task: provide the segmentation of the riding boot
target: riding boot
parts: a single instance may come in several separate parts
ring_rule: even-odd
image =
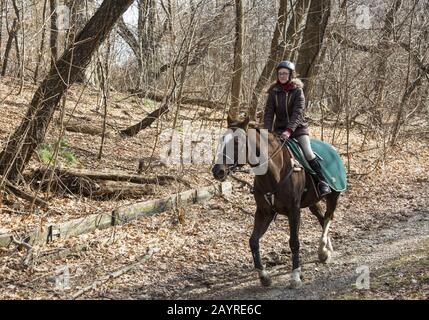
[[[318,189],[321,197],[322,196],[331,193],[331,190],[329,186],[321,172],[321,167],[317,157],[313,159],[308,161],[309,164],[314,171],[315,171],[316,175],[314,175],[318,183]]]

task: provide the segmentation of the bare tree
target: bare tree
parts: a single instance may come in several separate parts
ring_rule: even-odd
[[[375,96],[373,100],[374,102],[373,108],[374,112],[374,117],[371,122],[374,123],[374,120],[377,125],[381,125],[383,121],[381,112],[379,110],[381,103],[382,103],[386,81],[388,62],[388,57],[392,54],[391,46],[387,43],[394,33],[395,27],[395,17],[397,12],[402,4],[402,0],[396,0],[386,15],[383,28],[381,33],[381,37],[377,48],[379,53],[378,60],[378,64],[375,77],[375,84],[374,88]]]
[[[50,14],[51,18],[50,31],[50,39],[51,61],[51,69],[56,67],[55,66],[55,62],[57,61],[58,57],[58,36],[57,15],[56,0],[50,0]]]
[[[310,0],[298,0],[295,5],[292,11],[292,16],[288,25],[286,33],[282,42],[280,42],[281,48],[280,52],[284,52],[281,60],[294,60],[294,56],[297,51],[299,42],[301,38],[304,27],[304,21],[308,7],[310,3]]]
[[[283,55],[282,47],[279,42],[285,26],[287,19],[287,0],[280,0],[280,3],[278,12],[278,16],[270,46],[270,52],[262,72],[258,80],[252,93],[252,98],[250,107],[249,112],[250,119],[253,120],[255,119],[257,107],[258,106],[259,96],[264,88],[270,80],[272,72],[279,57]]]
[[[75,82],[80,70],[86,67],[94,53],[110,32],[118,18],[125,12],[128,7],[132,4],[133,0],[119,0],[115,1],[105,0],[81,32],[77,35],[75,45],[64,52],[62,56],[51,69],[48,75],[38,88],[33,98],[26,115],[0,155],[0,173],[6,178],[12,180],[16,180],[29,161],[37,145],[43,141],[49,124],[52,118],[55,109],[65,91]]]
[[[330,0],[312,0],[308,12],[302,42],[298,54],[298,59],[296,69],[297,73],[304,79],[305,86],[304,91],[306,94],[311,91],[312,84],[315,73],[316,64],[323,44],[324,37],[330,14]]]
[[[3,12],[4,14],[5,5],[4,0],[0,0],[0,59],[1,57],[2,40],[3,24]]]
[[[15,48],[17,60],[19,64],[21,59],[20,54],[18,41],[17,36],[18,32],[21,27],[20,13],[15,0],[12,1],[15,14],[11,28],[9,29],[7,15],[6,18],[6,25],[9,36],[7,42],[4,56],[2,69],[1,76],[5,76],[8,64],[10,54],[12,47],[14,41],[15,44]]]
[[[44,0],[42,16],[42,28],[40,45],[37,57],[36,67],[34,72],[34,76],[33,79],[34,83],[37,83],[38,78],[39,74],[39,70],[42,60],[45,43],[46,33],[45,23],[46,18],[47,0]]]
[[[243,56],[243,19],[243,5],[242,0],[235,0],[236,15],[235,30],[234,60],[233,71],[232,75],[231,96],[231,105],[229,111],[229,116],[234,119],[237,118],[240,111],[240,96],[243,67],[242,54]]]

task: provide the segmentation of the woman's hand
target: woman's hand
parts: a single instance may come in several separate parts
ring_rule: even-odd
[[[290,137],[291,133],[289,130],[284,130],[286,131],[282,132],[281,136],[286,140]]]

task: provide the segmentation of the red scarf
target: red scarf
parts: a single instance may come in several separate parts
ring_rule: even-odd
[[[293,86],[290,81],[286,82],[288,83],[282,84],[282,86],[285,92],[290,91],[288,90],[292,89]]]

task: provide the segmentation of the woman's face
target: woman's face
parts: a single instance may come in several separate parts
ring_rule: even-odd
[[[281,84],[285,84],[289,79],[290,73],[289,69],[285,68],[280,68],[277,73],[278,75],[278,79]]]

